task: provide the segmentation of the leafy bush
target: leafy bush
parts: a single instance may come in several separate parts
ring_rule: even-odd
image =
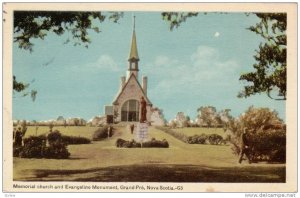
[[[25,145],[21,148],[19,148],[19,156],[23,158],[42,158],[46,147],[46,136],[42,135],[40,136],[31,136],[23,140],[24,144]]]
[[[217,134],[211,134],[210,136],[209,134],[208,140],[211,145],[219,145],[223,143],[224,142],[223,137]]]
[[[49,145],[53,144],[58,141],[62,141],[62,137],[61,133],[57,130],[54,131],[49,133],[47,137],[47,138]]]
[[[66,144],[63,142],[62,137],[59,131],[55,131],[51,133],[46,137],[45,135],[37,136],[31,136],[23,140],[24,144],[24,146],[22,147],[14,148],[14,153],[12,154],[16,157],[29,158],[46,158],[59,159],[63,159],[67,158],[71,155],[70,154],[67,149]],[[49,146],[45,145],[48,139],[48,142]]]
[[[161,140],[163,141],[157,140],[154,138],[150,139],[152,140],[143,143],[142,146],[144,148],[169,148],[169,144],[166,139]]]
[[[233,146],[232,149],[237,156],[241,150],[240,146],[241,144],[241,133],[246,126],[248,134],[247,135],[249,143],[249,154],[252,161],[258,161],[281,162],[285,162],[286,158],[286,128],[282,120],[278,116],[277,112],[272,111],[268,108],[258,108],[250,107],[245,113],[235,120],[231,120],[227,128],[232,134],[230,140]]]
[[[74,136],[70,136],[62,135],[62,137],[61,137],[63,142],[68,145],[73,144],[87,144],[91,143],[91,140],[87,138]]]
[[[286,160],[286,132],[283,130],[278,130],[276,131],[272,130],[268,130],[266,131],[260,131],[256,133],[258,134],[252,135],[250,136],[251,142],[252,142],[250,146],[251,150],[252,150],[251,154],[253,159],[258,160],[263,160],[281,162],[285,162]]]
[[[61,135],[61,133],[57,130],[54,131],[49,133],[47,137],[49,144],[50,144],[58,140],[59,140],[65,144],[67,145],[74,144],[87,144],[91,143],[91,140],[87,138],[82,137],[72,136]]]
[[[70,154],[67,149],[66,144],[60,141],[54,141],[53,143],[48,146],[50,147],[46,147],[43,154],[45,158],[58,159],[65,159],[69,157],[70,155]]]
[[[107,138],[108,138],[108,130],[109,126],[105,126],[101,128],[99,128],[94,132],[93,137],[93,141],[101,140]],[[114,131],[113,127],[110,127],[110,137],[112,136]]]
[[[197,135],[189,136],[187,141],[188,141],[189,144],[205,144],[208,137],[206,134],[200,134],[202,135]]]
[[[22,152],[22,147],[20,147],[13,145],[13,157],[19,157],[20,155],[21,150]]]
[[[204,134],[198,135],[188,136],[181,132],[173,131],[172,129],[165,127],[155,127],[160,130],[161,130],[186,143],[191,144],[204,144],[208,143],[214,145],[226,144],[226,140],[223,139],[223,137],[217,134],[213,134],[209,135],[209,136],[203,133]]]
[[[134,141],[136,140],[127,141],[120,138],[116,140],[116,146],[119,148],[142,148],[140,147],[147,148],[168,148],[169,146],[168,141],[164,139],[161,141],[154,138],[153,138],[149,141],[143,142],[142,144],[138,142]]]

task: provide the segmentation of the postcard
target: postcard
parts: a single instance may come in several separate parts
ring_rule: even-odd
[[[274,192],[297,192],[297,3],[3,3],[3,151],[3,192]]]

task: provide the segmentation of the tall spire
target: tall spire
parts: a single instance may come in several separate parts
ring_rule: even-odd
[[[139,72],[138,64],[139,58],[137,48],[136,36],[135,31],[135,17],[133,14],[133,32],[132,36],[131,47],[129,56],[128,60],[129,62],[127,74],[127,80],[133,73],[138,80],[138,70]]]
[[[135,31],[135,15],[133,15],[133,31]]]
[[[131,48],[129,57],[128,61],[138,61],[139,59],[137,48],[136,38],[135,29],[135,16],[133,16],[133,33],[132,37]]]

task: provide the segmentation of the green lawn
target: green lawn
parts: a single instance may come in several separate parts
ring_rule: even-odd
[[[53,131],[55,130],[59,130],[63,135],[76,136],[85,137],[91,139],[94,132],[94,131],[98,129],[99,127],[80,126],[66,126],[68,127],[60,126],[54,126]],[[47,126],[39,126],[37,131],[36,132],[36,127],[32,126],[28,126],[30,127],[27,127],[27,131],[25,135],[25,137],[39,135],[45,134],[49,132],[49,127]]]
[[[221,137],[225,137],[226,133],[224,132],[223,128],[199,128],[190,127],[186,128],[181,128],[171,129],[177,132],[183,133],[184,134],[188,136],[199,135],[203,134],[203,133],[208,135],[213,134],[217,134],[223,136]]]
[[[14,158],[14,180],[25,181],[127,181],[134,181],[195,182],[285,182],[285,164],[253,164],[249,165],[244,162],[242,165],[237,163],[238,157],[232,154],[230,146],[224,146],[187,144],[180,141],[172,136],[153,127],[149,127],[149,139],[153,137],[160,140],[165,138],[169,143],[170,148],[116,148],[115,143],[117,138],[122,138],[128,140],[135,138],[126,128],[119,127],[113,137],[102,141],[92,142],[92,144],[73,145],[69,145],[68,149],[71,154],[70,159],[57,160],[55,159],[34,159]],[[61,131],[70,135],[81,134],[87,134],[96,128],[82,127],[71,127],[64,132],[62,127]]]

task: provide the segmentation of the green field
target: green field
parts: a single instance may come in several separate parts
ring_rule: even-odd
[[[177,132],[183,133],[184,134],[188,136],[199,135],[204,134],[208,135],[213,134],[217,134],[223,136],[221,137],[225,137],[226,133],[224,132],[223,128],[202,128],[194,127],[196,128],[189,127],[187,128],[181,128],[171,129]]]
[[[94,132],[94,131],[98,129],[99,127],[80,126],[69,126],[65,127],[61,126],[55,126],[53,127],[53,131],[55,130],[59,130],[63,135],[76,136],[85,137],[91,139]],[[39,126],[37,131],[36,132],[36,127],[32,126],[28,126],[30,127],[27,127],[27,131],[25,135],[25,137],[34,136],[38,135],[47,134],[49,131],[49,127],[47,126]]]
[[[153,137],[160,140],[164,138],[169,142],[170,148],[116,148],[115,143],[117,138],[122,138],[128,140],[135,138],[125,127],[119,127],[112,138],[106,139],[102,141],[92,142],[92,144],[74,145],[69,145],[68,149],[71,154],[70,159],[59,160],[53,159],[34,159],[14,158],[14,180],[25,181],[118,181],[179,182],[285,182],[285,164],[237,164],[238,157],[232,154],[230,146],[225,146],[186,144],[171,136],[153,127],[149,127],[149,139]],[[79,135],[85,137],[90,136],[95,128],[89,127],[67,127],[65,131],[63,127],[56,129],[61,129],[62,133],[70,135]],[[36,132],[30,128],[28,132],[32,133]]]

